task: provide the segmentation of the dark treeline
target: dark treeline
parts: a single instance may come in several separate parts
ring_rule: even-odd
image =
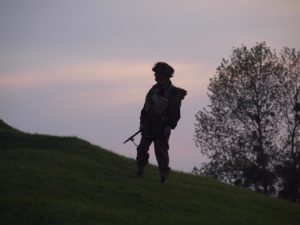
[[[257,44],[250,49],[245,46],[234,48],[232,54],[228,60],[224,59],[211,80],[208,88],[210,104],[196,114],[195,135],[195,142],[202,153],[208,157],[209,161],[200,167],[194,169],[194,173],[212,177],[221,181],[247,188],[270,195],[277,196],[294,201],[300,202],[300,51],[286,47],[278,54],[263,42]]]

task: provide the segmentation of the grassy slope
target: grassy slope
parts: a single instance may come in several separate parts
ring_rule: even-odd
[[[162,225],[174,224],[179,225],[195,224],[208,225],[248,225],[300,224],[300,205],[270,198],[260,194],[222,184],[206,178],[176,172],[172,172],[167,184],[160,184],[157,168],[152,166],[147,167],[146,175],[142,180],[134,176],[135,168],[134,161],[114,154],[77,138],[69,137],[58,137],[42,135],[32,135],[20,132],[9,127],[0,120],[0,224],[10,225],[27,224],[88,224],[145,225],[149,224]]]

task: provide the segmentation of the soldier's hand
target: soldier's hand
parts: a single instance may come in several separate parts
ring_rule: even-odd
[[[168,136],[171,134],[171,128],[170,127],[166,127],[164,131],[164,133],[167,137]]]
[[[140,125],[139,129],[142,130],[144,129],[144,124],[140,124]]]

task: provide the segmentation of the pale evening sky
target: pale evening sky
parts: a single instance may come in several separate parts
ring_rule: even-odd
[[[135,146],[130,143],[123,145],[123,140],[139,128],[139,115],[146,93],[155,82],[151,68],[156,61],[166,61],[176,69],[172,83],[187,90],[188,94],[182,105],[182,117],[170,140],[170,156],[172,168],[189,172],[204,160],[194,144],[193,138],[195,114],[208,104],[207,87],[209,80],[214,74],[222,59],[230,56],[233,47],[239,47],[244,44],[250,47],[258,42],[265,41],[270,47],[279,51],[285,46],[300,49],[300,0],[294,0],[171,0],[155,0],[149,1],[131,0],[0,0],[0,118],[15,127],[27,132],[60,135],[75,135],[120,154],[134,158],[136,153]],[[153,149],[151,149],[151,162],[156,164]]]

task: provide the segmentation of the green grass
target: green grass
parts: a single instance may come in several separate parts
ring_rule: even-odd
[[[194,224],[205,225],[299,225],[300,221],[300,205],[293,203],[268,197],[257,193],[223,184],[207,178],[173,171],[170,175],[167,184],[160,184],[159,179],[159,173],[156,167],[152,166],[147,167],[145,176],[142,180],[135,176],[135,164],[133,160],[112,153],[75,137],[60,137],[28,134],[13,129],[0,120],[0,224],[7,225],[26,224],[30,225],[57,224],[84,225],[102,224],[113,225],[167,225],[171,224],[182,225]]]

